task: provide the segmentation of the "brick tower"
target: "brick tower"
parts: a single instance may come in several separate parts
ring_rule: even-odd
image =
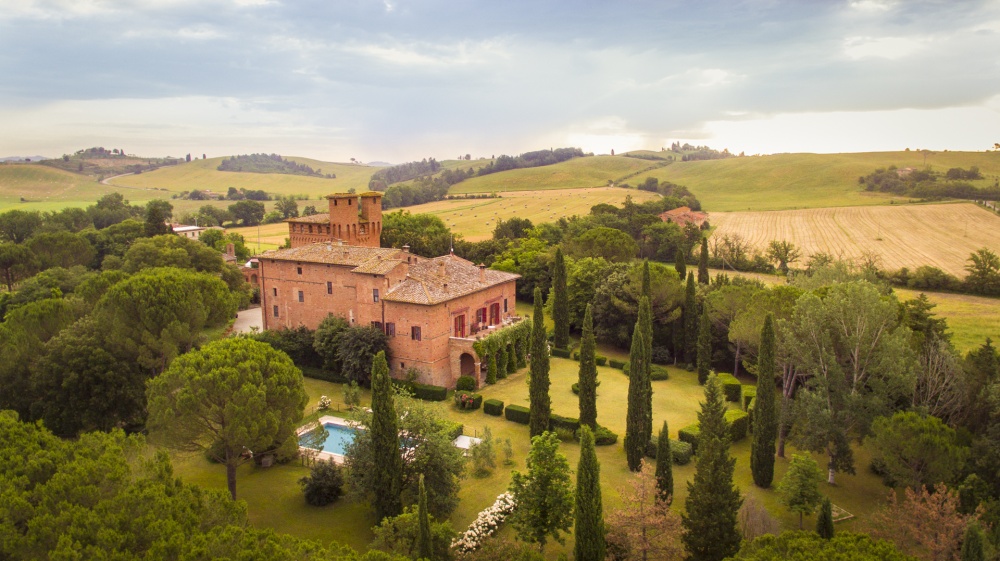
[[[339,193],[328,195],[330,232],[332,238],[341,240],[348,245],[370,247],[379,247],[382,222],[381,199],[381,193],[367,192],[360,195]]]

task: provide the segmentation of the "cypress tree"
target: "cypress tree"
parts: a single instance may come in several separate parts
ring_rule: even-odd
[[[673,355],[673,363],[676,367],[679,361],[683,359],[685,346],[685,325],[683,313],[683,307],[680,308],[681,315],[671,323],[671,339]]]
[[[567,275],[565,262],[561,247],[556,252],[554,265],[552,286],[554,333],[554,347],[562,349],[568,348],[569,342],[569,308],[567,288]]]
[[[647,294],[640,298],[638,319],[642,333],[642,342],[643,378],[644,386],[643,391],[645,399],[644,409],[645,419],[642,426],[643,431],[642,436],[644,442],[649,442],[652,437],[652,391],[651,380],[652,332],[652,315],[650,299]],[[648,283],[644,286],[648,289]]]
[[[593,330],[592,313],[592,306],[588,304],[585,312],[580,351],[580,361],[578,385],[579,389],[579,419],[581,424],[596,430],[596,419],[597,415],[596,404],[597,373],[596,366],[596,344]]]
[[[678,247],[675,254],[675,269],[678,274],[680,279],[685,279],[687,275],[686,268],[685,252],[682,247]]]
[[[495,384],[497,381],[497,362],[496,351],[489,353],[487,360],[487,369],[486,384]]]
[[[508,358],[507,357],[507,349],[506,345],[499,345],[496,350],[496,366],[497,378],[501,379],[505,377]]]
[[[817,519],[816,531],[822,539],[832,539],[834,536],[834,526],[832,512],[832,504],[829,498],[825,497],[821,506]]]
[[[685,362],[689,364],[694,364],[696,359],[696,351],[698,332],[698,314],[696,296],[696,287],[693,273],[689,272],[687,281],[684,306],[683,310],[684,328],[684,352]]]
[[[600,465],[596,457],[594,436],[589,426],[582,425],[580,429],[580,458],[577,469],[576,503],[575,516],[575,536],[574,557],[575,561],[604,561],[606,553],[605,533],[600,480]]]
[[[705,385],[705,401],[698,415],[700,430],[696,468],[693,482],[688,482],[688,494],[682,519],[684,530],[682,540],[685,545],[690,559],[700,561],[718,561],[736,554],[742,539],[737,523],[737,515],[742,503],[739,491],[733,484],[735,461],[729,454],[730,438],[724,415],[726,409],[719,384],[713,375]]]
[[[709,284],[710,280],[708,269],[708,256],[707,239],[702,237],[701,244],[701,250],[698,271],[698,284]]]
[[[507,358],[506,371],[504,375],[499,377],[503,378],[507,376],[505,375],[516,373],[517,369],[517,359],[516,355],[515,344],[511,343],[507,348]]]
[[[775,454],[775,444],[777,436],[778,422],[776,408],[776,390],[774,381],[775,363],[775,334],[773,324],[773,315],[769,313],[766,317],[762,330],[757,365],[757,376],[758,380],[754,414],[754,422],[751,447],[751,469],[755,485],[767,489],[772,483],[774,474]]]
[[[393,401],[389,371],[384,351],[380,351],[373,360],[371,382],[372,399],[371,403],[372,415],[370,430],[376,469],[372,476],[375,482],[373,487],[384,491],[375,494],[374,507],[377,521],[381,522],[384,518],[397,516],[403,511],[400,499],[403,467],[400,451],[398,423]]]
[[[550,420],[551,408],[549,390],[550,383],[549,376],[549,366],[548,345],[544,320],[543,301],[541,288],[536,287],[534,291],[534,312],[532,333],[529,396],[530,407],[529,428],[531,438],[540,435],[548,430]]]
[[[712,351],[711,327],[707,309],[707,306],[701,316],[699,322],[699,329],[697,343],[697,370],[699,383],[704,384],[707,380],[711,369]]]
[[[669,502],[672,498],[674,485],[673,480],[672,467],[673,461],[668,428],[667,421],[664,422],[658,437],[656,453],[656,466],[655,475],[658,499],[665,502]]]
[[[984,561],[985,557],[982,532],[977,522],[971,522],[967,527],[965,532],[961,554],[961,561]]]
[[[418,487],[418,523],[419,527],[418,540],[418,559],[422,559],[433,560],[433,555],[432,542],[428,509],[427,504],[427,497],[424,480],[424,475],[420,473]]]
[[[631,471],[637,471],[641,468],[641,464],[648,439],[643,440],[643,435],[647,433],[644,427],[647,423],[646,402],[646,390],[645,369],[643,357],[642,318],[636,322],[633,332],[630,354],[626,431],[624,442],[628,466]]]
[[[643,263],[642,277],[641,282],[642,296],[646,296],[647,298],[651,298],[651,283],[649,263],[648,260],[644,260]]]

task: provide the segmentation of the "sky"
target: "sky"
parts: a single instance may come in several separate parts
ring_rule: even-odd
[[[572,145],[594,153],[668,147],[674,140],[745,153],[878,151],[912,149],[987,151],[1000,141],[1000,1],[781,0],[624,2],[467,0],[0,0],[0,155],[59,155],[90,146],[121,147],[129,153],[151,156],[264,152],[321,159],[399,162],[427,157],[488,156]]]

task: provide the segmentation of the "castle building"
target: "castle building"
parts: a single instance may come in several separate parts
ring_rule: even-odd
[[[482,382],[482,359],[472,347],[477,338],[520,320],[515,313],[517,274],[487,269],[452,254],[427,259],[413,254],[406,248],[380,248],[382,224],[381,193],[365,193],[361,195],[337,194],[328,196],[330,212],[288,220],[291,248],[268,251],[257,257],[264,329],[306,327],[314,330],[327,315],[334,314],[347,320],[352,325],[372,325],[384,331],[389,339],[392,375],[402,378],[410,369],[418,373],[417,382],[452,387],[460,375],[469,375]]]

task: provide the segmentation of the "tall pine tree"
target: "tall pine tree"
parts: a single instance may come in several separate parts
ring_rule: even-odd
[[[687,281],[684,306],[683,310],[684,328],[684,358],[686,363],[693,365],[696,361],[699,314],[696,297],[696,287],[693,273],[689,272]]]
[[[678,274],[680,279],[685,279],[687,275],[686,269],[685,252],[682,247],[678,247],[675,254],[675,269]]]
[[[834,525],[832,513],[832,504],[829,498],[825,497],[820,509],[817,521],[816,531],[822,539],[832,539],[834,536]]]
[[[644,261],[642,279],[642,293],[639,304],[639,319],[642,331],[644,378],[646,387],[644,391],[646,400],[645,411],[647,419],[643,426],[647,442],[652,438],[652,392],[651,379],[653,330],[652,323],[650,270],[648,261]]]
[[[565,261],[561,248],[557,248],[553,269],[552,286],[554,333],[554,347],[562,349],[568,348],[569,342],[569,307],[567,287],[567,274]]]
[[[669,503],[672,499],[674,486],[673,480],[672,467],[673,461],[668,428],[667,421],[665,420],[658,437],[656,453],[656,466],[655,475],[657,490],[657,496],[659,500]]]
[[[596,430],[596,419],[597,415],[596,404],[597,375],[596,362],[596,344],[593,329],[591,304],[588,304],[585,312],[580,351],[580,362],[578,383],[579,393],[579,420],[581,424]]]
[[[712,346],[711,325],[707,307],[705,307],[699,320],[699,328],[697,344],[697,370],[699,383],[704,384],[707,380],[711,369],[712,353]]]
[[[376,469],[372,476],[375,483],[373,487],[384,491],[375,494],[374,507],[377,521],[381,522],[384,518],[397,516],[403,511],[400,497],[403,475],[403,465],[400,451],[398,422],[394,406],[389,371],[384,351],[380,351],[374,358],[371,372],[372,418],[370,428]]]
[[[773,323],[773,315],[769,313],[766,317],[762,330],[757,365],[757,390],[754,413],[754,422],[751,449],[751,469],[754,481],[757,486],[764,488],[770,487],[773,481],[778,423],[776,408],[775,367],[775,333]]]
[[[701,248],[698,271],[698,283],[707,285],[710,281],[708,266],[708,255],[707,238],[702,238],[701,243]]]
[[[737,523],[737,515],[742,503],[739,491],[733,483],[735,459],[729,455],[730,438],[725,417],[725,407],[719,382],[713,375],[705,385],[705,401],[698,415],[700,430],[696,468],[693,482],[688,482],[688,495],[682,520],[684,531],[682,538],[688,552],[689,558],[695,561],[718,561],[734,555],[739,549],[742,538]]]
[[[604,561],[606,553],[605,533],[600,480],[600,465],[596,457],[594,435],[588,426],[582,425],[580,429],[580,458],[577,469],[577,483],[575,497],[576,502],[575,517],[575,536],[574,557],[575,561]]]
[[[549,391],[550,382],[549,377],[549,366],[548,345],[544,320],[543,301],[541,288],[536,287],[534,291],[534,312],[532,333],[529,396],[530,413],[529,420],[529,430],[532,437],[540,435],[548,430],[550,420],[551,410]]]
[[[419,527],[418,536],[418,559],[422,559],[433,560],[433,553],[429,514],[427,506],[427,496],[424,479],[424,475],[420,473],[418,485],[418,523]]]
[[[642,297],[640,301],[640,316],[634,327],[630,351],[628,396],[626,424],[626,432],[624,443],[628,466],[631,471],[639,471],[651,430],[646,428],[650,421],[651,416],[647,409],[648,400],[647,395],[648,387],[643,325],[643,310],[642,301],[646,301],[648,310],[648,299]]]

